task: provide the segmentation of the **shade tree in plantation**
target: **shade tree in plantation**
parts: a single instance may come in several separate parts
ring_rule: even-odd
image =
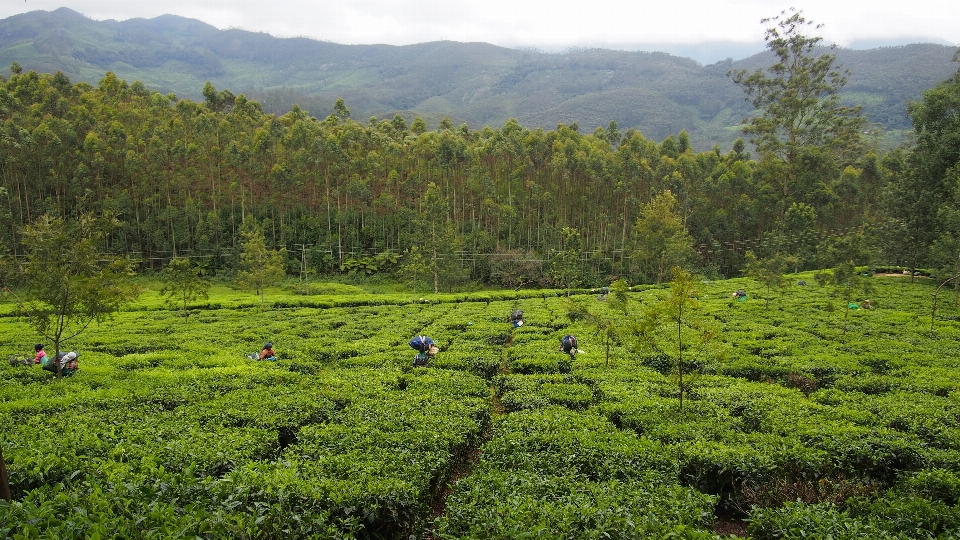
[[[189,317],[188,304],[200,298],[207,299],[210,286],[210,282],[202,277],[200,269],[192,265],[190,259],[186,257],[176,257],[167,264],[161,276],[162,285],[161,294],[166,297],[168,306],[182,309],[184,318]]]
[[[23,243],[27,254],[19,269],[19,284],[26,295],[20,302],[21,308],[39,334],[52,342],[54,351],[60,352],[62,345],[85,330],[92,323],[101,323],[139,294],[139,289],[132,280],[133,273],[129,259],[102,252],[109,232],[117,226],[117,221],[111,216],[96,217],[84,215],[77,219],[67,219],[44,214],[28,225],[23,233]]]
[[[286,249],[274,250],[268,249],[263,231],[260,227],[251,221],[245,224],[242,232],[244,240],[240,257],[237,281],[242,288],[253,291],[260,296],[261,308],[264,304],[265,289],[270,286],[274,286],[280,283],[285,277],[285,271]]]
[[[781,293],[785,285],[784,273],[790,268],[796,264],[796,258],[782,255],[778,253],[768,257],[758,258],[753,251],[747,251],[745,258],[745,273],[760,283],[765,288],[765,308],[769,309],[770,302],[773,292]]]
[[[605,351],[605,365],[609,366],[612,345],[622,343],[622,336],[629,332],[629,322],[631,315],[631,304],[627,292],[629,288],[625,280],[620,279],[613,282],[609,287],[609,294],[605,296],[606,303],[589,304],[585,301],[576,297],[571,297],[567,307],[567,315],[572,321],[585,320],[603,340]]]
[[[868,297],[873,290],[873,285],[869,277],[864,276],[862,272],[851,262],[840,263],[832,272],[830,278],[826,282],[834,297],[842,300],[844,309],[843,334],[848,331],[850,313],[851,309],[859,308],[859,302]]]
[[[676,378],[680,411],[683,409],[683,399],[696,375],[698,358],[708,353],[708,345],[717,334],[717,330],[699,312],[699,303],[696,298],[697,276],[684,268],[674,267],[670,270],[673,277],[668,294],[654,301],[645,301],[638,316],[628,318],[623,333],[632,339],[636,351],[656,361],[663,359],[669,362],[671,375]]]
[[[829,182],[838,178],[844,167],[862,155],[860,133],[865,123],[858,106],[850,107],[840,101],[839,91],[846,85],[849,72],[839,66],[832,51],[837,45],[823,46],[821,37],[805,33],[822,27],[803,17],[802,12],[792,8],[774,17],[763,19],[761,24],[773,23],[765,32],[766,47],[775,56],[776,62],[765,69],[732,71],[727,74],[745,91],[747,101],[756,109],[755,115],[744,119],[743,130],[750,138],[760,155],[760,164],[767,179],[778,192],[780,216],[795,201],[810,202],[816,193],[830,189]]]

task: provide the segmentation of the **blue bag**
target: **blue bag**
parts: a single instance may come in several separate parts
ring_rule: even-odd
[[[430,348],[434,343],[430,337],[424,336],[420,336],[418,335],[409,341],[409,345],[415,350],[422,352],[428,352]]]

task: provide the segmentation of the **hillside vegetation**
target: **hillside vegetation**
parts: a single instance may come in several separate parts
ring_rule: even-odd
[[[409,122],[419,114],[433,129],[445,115],[474,129],[503,126],[510,117],[529,127],[551,129],[560,124],[576,124],[589,131],[615,120],[623,129],[632,128],[657,141],[687,129],[698,151],[719,143],[725,151],[732,147],[740,120],[749,113],[740,90],[726,76],[727,71],[770,65],[766,54],[704,66],[692,60],[655,52],[632,52],[592,49],[549,54],[501,48],[483,43],[433,42],[407,46],[367,45],[348,46],[302,38],[282,38],[236,29],[220,30],[199,21],[168,15],[146,20],[94,21],[63,7],[53,12],[37,11],[0,20],[0,67],[15,61],[28,70],[53,73],[59,70],[74,80],[96,83],[108,70],[129,81],[138,81],[162,93],[197,99],[206,81],[261,102],[268,113],[285,114],[295,102],[314,116],[326,117],[337,98],[343,97],[357,118],[404,116]],[[956,71],[950,61],[954,48],[939,45],[921,44],[859,51],[839,50],[838,59],[853,72],[845,98],[861,105],[872,121],[893,132],[909,128],[905,104]]]
[[[208,300],[193,304],[190,318],[164,307],[157,286],[145,281],[141,299],[107,323],[91,328],[70,344],[81,353],[79,373],[61,380],[35,366],[0,365],[0,441],[12,488],[13,504],[0,502],[0,537],[389,538],[620,537],[716,538],[731,533],[756,539],[833,538],[946,538],[960,535],[960,389],[955,359],[960,353],[960,317],[951,299],[930,319],[931,282],[900,277],[870,277],[872,309],[852,310],[809,274],[791,275],[786,289],[770,294],[752,280],[702,281],[683,323],[711,329],[716,338],[685,353],[684,401],[680,407],[676,357],[627,338],[613,345],[607,362],[603,338],[588,320],[568,318],[574,300],[596,314],[616,312],[588,291],[499,291],[452,295],[372,294],[346,286],[313,284],[314,295],[271,288],[267,310],[251,295],[216,286]],[[7,296],[0,299],[0,349],[6,354],[31,352],[35,334]],[[432,336],[442,349],[426,368],[413,368],[408,338],[420,334]],[[653,286],[626,293],[634,312],[662,303],[671,291]],[[561,336],[577,334],[582,352],[572,361],[556,350]],[[262,363],[246,356],[271,340],[280,360]],[[506,318],[514,308],[524,309],[526,325],[514,329]],[[661,345],[676,336],[677,324],[666,322]],[[737,302],[729,293],[742,287],[747,300]]]

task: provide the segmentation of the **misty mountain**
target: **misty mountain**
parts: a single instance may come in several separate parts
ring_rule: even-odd
[[[487,44],[442,41],[403,46],[381,45],[344,45],[304,38],[277,38],[268,34],[235,29],[221,30],[199,21],[171,15],[123,21],[94,21],[64,7],[53,12],[37,11],[0,19],[0,64],[6,72],[14,60],[26,70],[52,73],[60,70],[74,82],[85,81],[95,85],[108,70],[129,82],[140,79],[149,89],[198,100],[205,82],[260,101],[268,112],[283,113],[296,103],[318,118],[329,115],[337,98],[342,96],[355,119],[422,116],[433,129],[444,116],[478,129],[486,125],[500,127],[511,117],[528,127],[554,128],[559,124],[577,124],[583,132],[617,121],[621,132],[632,127],[656,141],[686,129],[698,150],[717,144],[727,148],[740,133],[737,127],[750,110],[743,93],[726,74],[731,70],[764,68],[772,63],[769,52],[703,66],[691,59],[658,52],[633,52],[598,49],[575,49],[557,53],[510,49]],[[905,104],[955,72],[954,48],[930,43],[863,50],[837,50],[838,61],[852,73],[842,98],[861,105],[871,121],[894,133],[910,127]]]

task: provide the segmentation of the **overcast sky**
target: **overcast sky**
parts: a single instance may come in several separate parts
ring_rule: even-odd
[[[792,6],[802,10],[806,18],[825,26],[818,32],[827,42],[854,48],[922,42],[960,46],[960,2],[953,0],[807,0],[801,1],[731,0],[283,0],[0,0],[0,18],[32,10],[51,11],[65,6],[95,20],[149,18],[168,13],[201,20],[221,29],[232,28],[266,32],[278,37],[304,36],[344,44],[384,44],[403,45],[444,39],[463,42],[484,42],[507,47],[532,47],[551,52],[576,47],[597,47],[628,50],[660,50],[710,63],[729,57],[737,59],[762,50],[764,28],[759,19],[773,16]]]

